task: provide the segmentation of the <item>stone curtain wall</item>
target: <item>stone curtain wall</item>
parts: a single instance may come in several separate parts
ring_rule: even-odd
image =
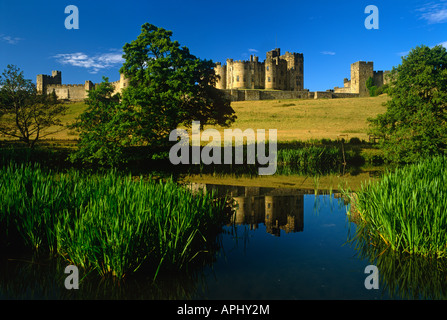
[[[223,91],[227,97],[232,101],[249,101],[285,99],[322,99],[345,98],[352,98],[359,97],[359,94],[347,93],[336,93],[329,91],[311,92],[307,90],[299,91],[287,91],[259,90],[249,90],[241,89],[243,90],[233,89],[227,89]]]

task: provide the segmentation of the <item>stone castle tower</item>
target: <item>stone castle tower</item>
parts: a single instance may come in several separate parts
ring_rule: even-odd
[[[351,80],[344,79],[344,88],[335,87],[334,90],[335,93],[354,93],[359,94],[360,97],[365,97],[369,96],[369,92],[367,86],[366,88],[366,83],[369,78],[373,78],[375,86],[380,87],[387,83],[386,75],[390,72],[388,71],[374,71],[374,66],[373,62],[359,61],[351,64]]]
[[[44,74],[37,75],[36,84],[36,88],[39,93],[42,93],[46,91],[46,87],[49,85],[61,85],[62,83],[62,78],[61,71],[52,71],[51,77],[50,75],[42,75]]]
[[[217,89],[266,89],[275,90],[302,91],[304,87],[304,61],[303,54],[287,52],[281,56],[279,47],[274,50],[267,52],[265,61],[260,63],[257,56],[250,55],[250,61],[233,61],[233,59],[227,59],[226,66],[216,62],[215,71],[220,78],[216,85]]]

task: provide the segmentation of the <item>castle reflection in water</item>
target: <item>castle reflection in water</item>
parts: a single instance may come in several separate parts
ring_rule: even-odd
[[[279,237],[282,229],[285,233],[302,232],[304,227],[304,193],[311,193],[306,190],[269,188],[261,187],[228,186],[220,185],[195,183],[188,186],[193,190],[197,191],[202,190],[209,192],[214,191],[217,196],[223,196],[227,195],[234,198],[235,208],[232,221],[237,225],[247,225],[252,229],[257,229],[260,224],[264,224],[268,233]]]

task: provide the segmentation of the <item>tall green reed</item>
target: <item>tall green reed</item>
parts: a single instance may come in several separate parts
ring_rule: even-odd
[[[378,183],[370,183],[362,186],[361,190],[354,195],[350,195],[353,206],[350,214],[360,214],[360,221],[356,233],[367,233],[375,241],[383,242],[393,250],[426,256],[434,256],[438,258],[447,257],[447,160],[444,156],[435,158],[427,159],[419,163],[389,171]]]
[[[211,232],[223,223],[223,202],[216,201],[211,194],[195,194],[171,181],[157,182],[149,178],[145,180],[141,177],[136,181],[130,176],[124,176],[113,171],[103,174],[87,175],[71,169],[67,174],[41,170],[38,166],[11,165],[0,170],[0,225],[4,225],[3,229],[6,239],[10,242],[21,242],[26,246],[55,253],[74,264],[87,269],[93,269],[102,275],[110,274],[121,278],[128,274],[136,271],[144,264],[155,266],[157,274],[161,268],[182,269],[207,248],[207,243],[212,241],[216,234]],[[11,240],[11,234],[15,234],[19,236]]]

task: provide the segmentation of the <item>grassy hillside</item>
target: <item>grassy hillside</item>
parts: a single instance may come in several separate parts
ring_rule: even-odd
[[[367,118],[375,116],[386,111],[386,107],[382,105],[388,100],[386,95],[370,98],[332,99],[310,100],[278,100],[233,102],[232,105],[238,118],[231,128],[239,128],[243,130],[248,128],[257,129],[278,129],[278,141],[320,139],[324,138],[335,139],[340,135],[347,135],[348,139],[354,137],[367,140]]]
[[[232,105],[238,118],[232,127],[244,130],[248,128],[257,129],[277,129],[279,141],[319,139],[325,138],[334,140],[342,134],[345,139],[355,137],[367,140],[367,118],[375,116],[380,113],[384,113],[386,109],[382,104],[388,100],[386,94],[378,97],[368,98],[334,99],[308,100],[274,100],[233,102]],[[62,119],[64,123],[70,123],[85,110],[86,106],[83,102],[71,103],[67,113]],[[77,138],[66,130],[48,137],[55,139],[70,139]],[[217,127],[220,132],[224,128]]]

